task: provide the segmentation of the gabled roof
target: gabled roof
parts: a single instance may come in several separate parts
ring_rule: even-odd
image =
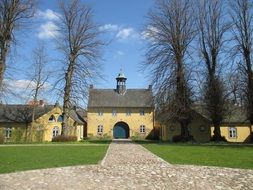
[[[122,95],[118,93],[115,89],[90,89],[89,93],[88,108],[106,107],[110,107],[114,108],[121,107],[135,108],[139,107],[144,108],[152,108],[154,107],[152,90],[148,89],[127,89],[125,93]]]
[[[7,105],[0,105],[0,122],[19,122],[23,123],[27,122],[28,123],[32,121],[32,107],[29,105],[13,104],[9,104]],[[54,105],[44,105],[43,107],[41,106],[36,107],[35,119],[36,119],[47,113],[53,109],[54,107]]]
[[[79,112],[75,110],[71,110],[70,113],[70,117],[79,124],[84,124],[84,122],[86,122],[82,116],[78,113]]]
[[[6,104],[8,105],[0,105],[0,122],[13,122],[28,123],[32,122],[32,113],[33,109],[31,105],[23,105],[19,104],[15,105],[11,104]],[[35,116],[35,120],[54,109],[56,107],[53,105],[46,105],[42,106],[37,106],[36,109]],[[80,110],[76,111],[77,110],[71,110],[70,113],[70,117],[75,121],[80,124],[82,124],[87,121],[85,121],[84,116],[83,116],[77,112],[80,112],[81,114]],[[62,108],[58,106],[61,110]]]
[[[230,104],[228,107],[228,109],[223,121],[221,122],[224,123],[237,123],[248,124],[249,122],[248,118],[247,120],[247,115],[245,110],[243,106],[234,105]],[[198,104],[194,104],[192,108],[198,113],[202,115],[204,117],[211,121],[211,120],[208,116],[208,114],[206,110],[204,105]]]

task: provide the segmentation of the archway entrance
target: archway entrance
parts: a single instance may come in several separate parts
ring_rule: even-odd
[[[129,138],[129,125],[128,127],[127,123],[123,122],[119,122],[115,124],[113,130],[113,137],[116,138]]]

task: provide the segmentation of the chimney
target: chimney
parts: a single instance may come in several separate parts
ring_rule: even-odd
[[[90,89],[93,89],[94,87],[92,83],[90,86]]]
[[[59,102],[57,100],[54,106],[55,107],[59,107]]]
[[[44,107],[44,100],[39,100],[39,105],[40,107]]]
[[[152,90],[152,85],[149,85],[148,88],[151,92]]]

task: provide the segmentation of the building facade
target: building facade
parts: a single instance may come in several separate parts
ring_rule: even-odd
[[[120,73],[116,79],[116,89],[96,89],[91,85],[89,92],[88,108],[87,117],[87,133],[89,138],[93,136],[98,137],[125,138],[136,137],[145,138],[153,134],[154,122],[154,109],[152,89],[150,85],[148,89],[126,89],[126,78],[123,73]]]
[[[56,136],[61,134],[62,116],[62,111],[61,107],[57,105],[43,105],[36,107],[35,118],[33,125],[32,122],[32,109],[31,105],[0,105],[0,134],[4,139],[5,142],[35,142],[52,141],[52,138]],[[77,141],[83,139],[84,133],[84,128],[86,125],[86,123],[82,116],[75,110],[71,110],[70,115],[68,126],[69,126],[68,135],[72,135],[77,137]]]

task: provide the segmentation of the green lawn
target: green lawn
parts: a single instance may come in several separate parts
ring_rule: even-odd
[[[194,145],[182,144],[178,145],[168,144],[143,144],[143,146],[158,156],[162,158],[170,163],[175,164],[190,164],[194,165],[215,166],[237,168],[253,169],[253,146],[239,145]]]
[[[68,166],[87,164],[96,164],[103,159],[108,147],[109,146],[104,144],[98,145],[46,145],[40,144],[42,145],[33,145],[21,146],[23,145],[13,146],[9,145],[5,146],[0,146],[0,173],[5,173],[26,170],[55,167]]]

